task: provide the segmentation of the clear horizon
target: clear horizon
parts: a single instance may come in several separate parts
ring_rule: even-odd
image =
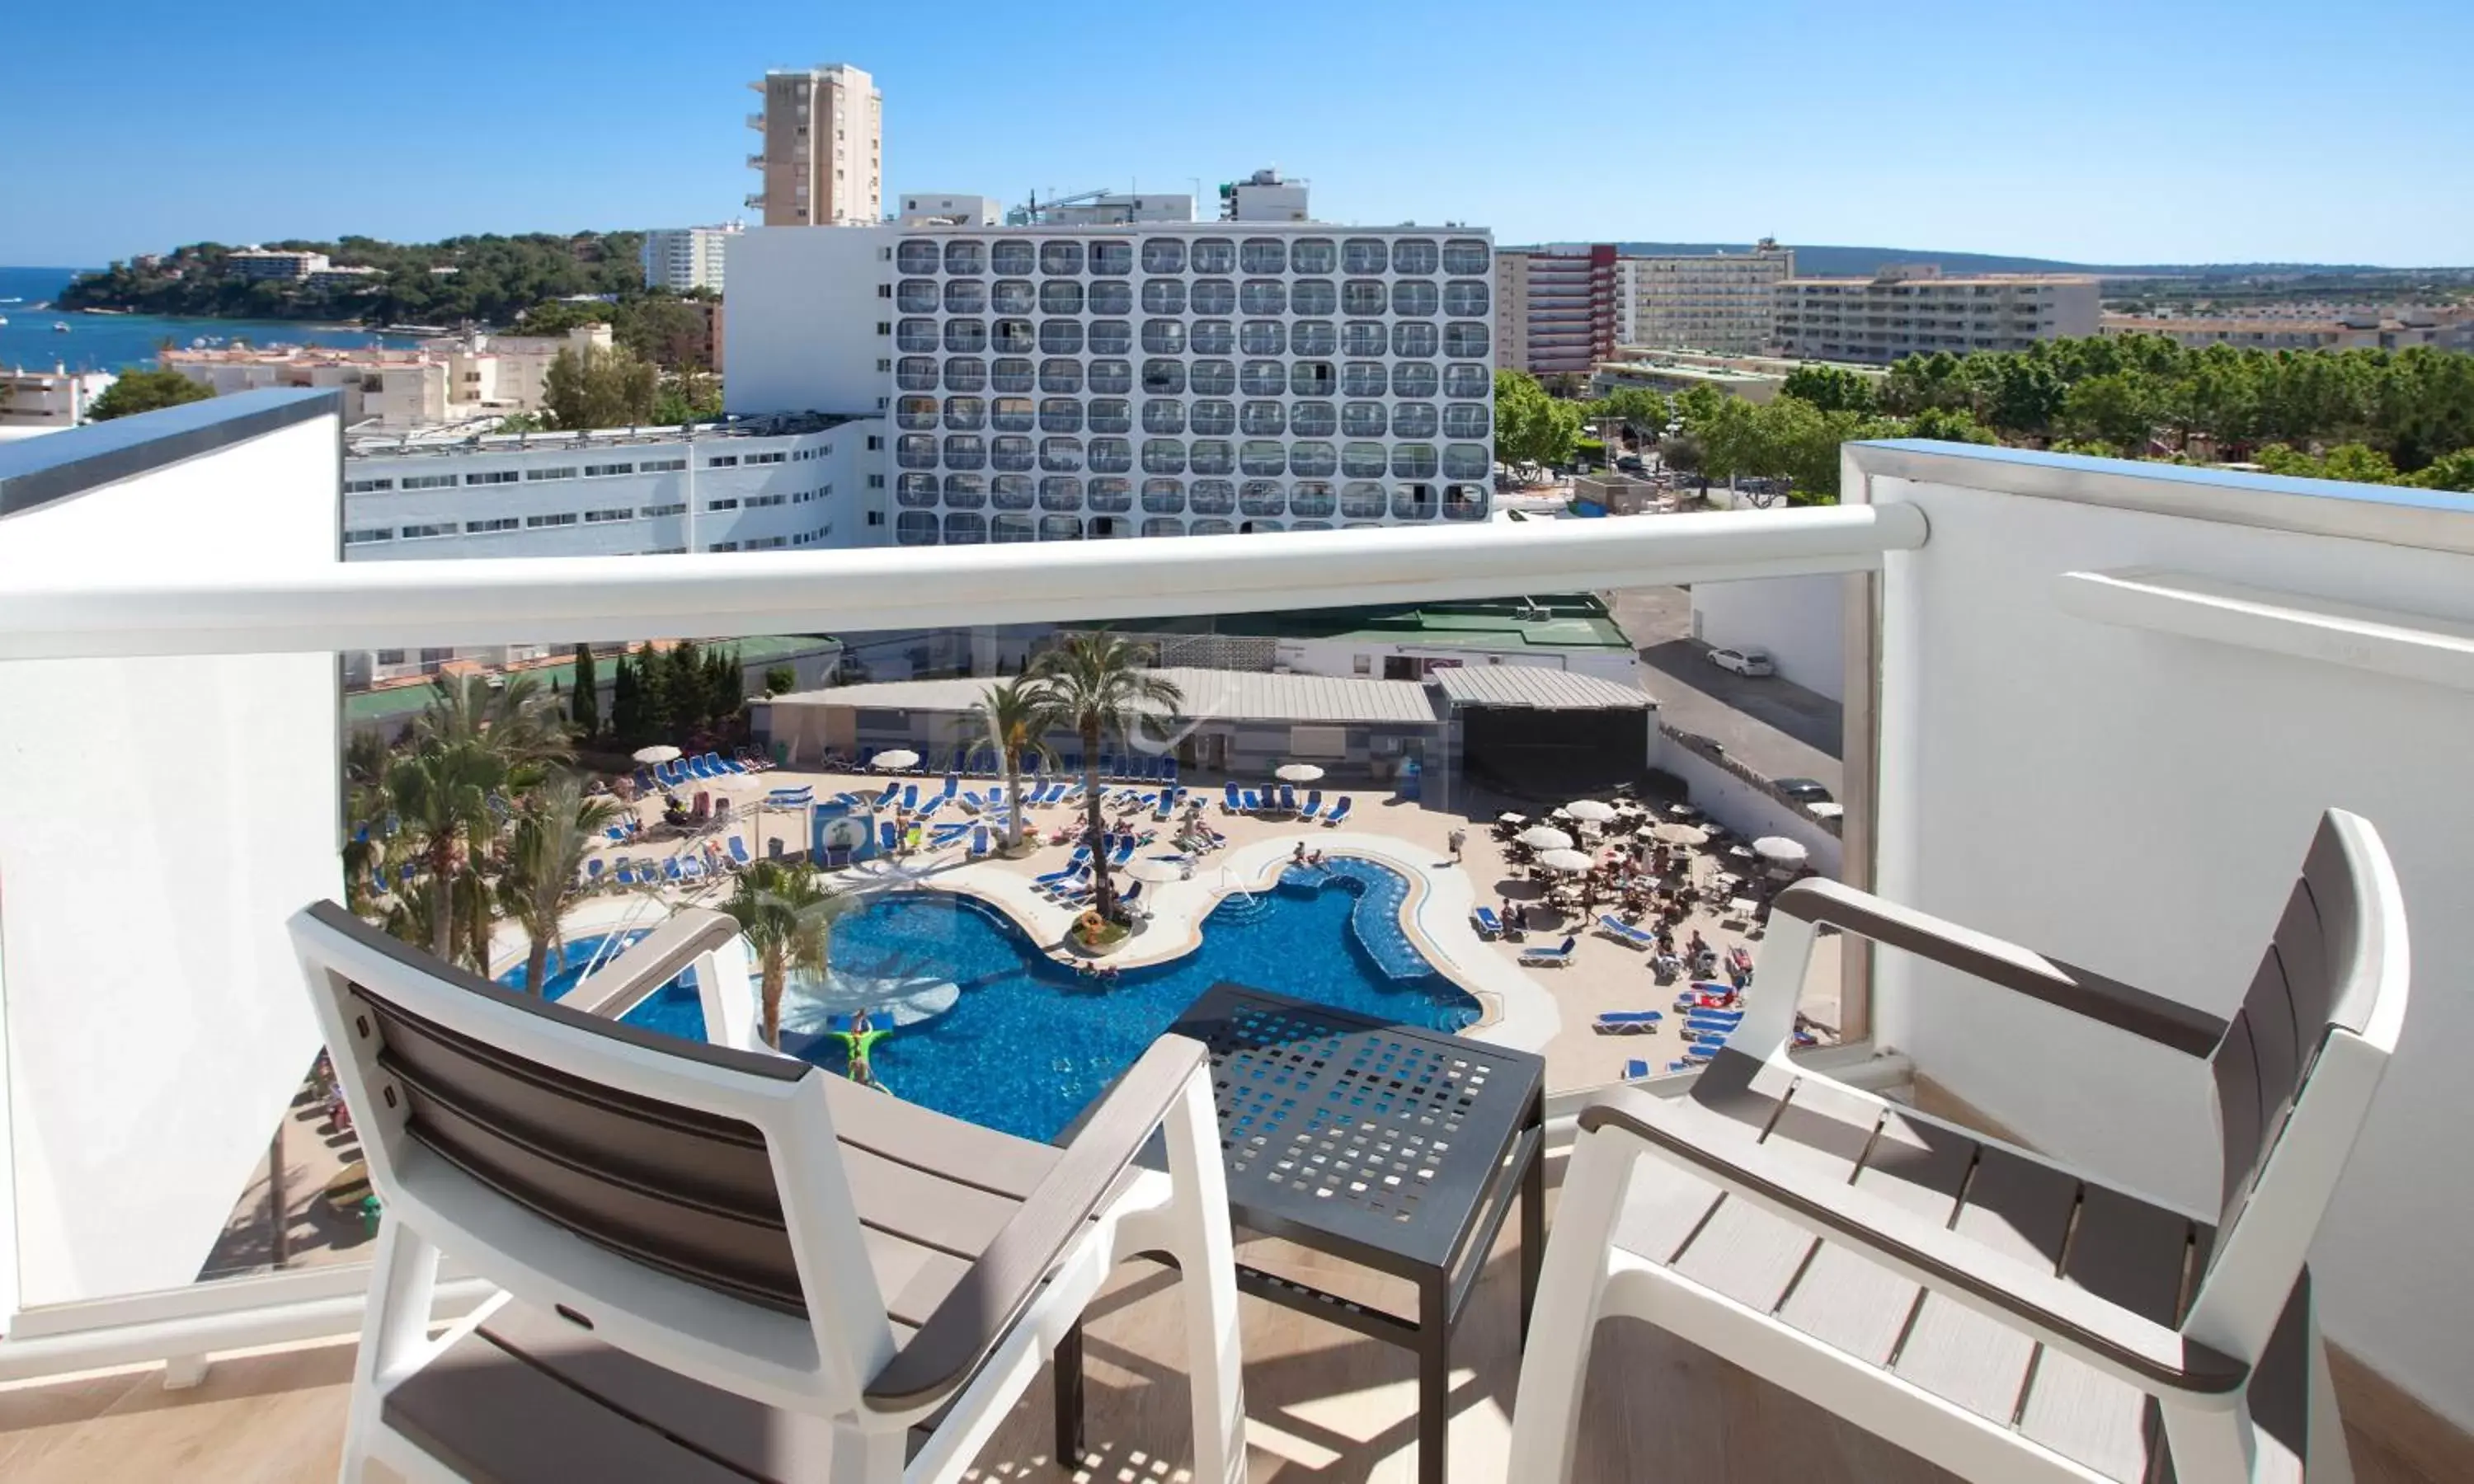
[[[2040,257],[2096,264],[2298,262],[2428,267],[2474,264],[2474,201],[2444,183],[2474,144],[2474,100],[2458,75],[2474,38],[2474,9],[2432,0],[2364,0],[2338,24],[2292,0],[2086,1],[2025,24],[1951,0],[1912,0],[1894,15],[1796,0],[1753,14],[1709,12],[1624,21],[1580,63],[1573,43],[1611,25],[1519,28],[1467,0],[1345,12],[1282,1],[1249,11],[1247,48],[1209,16],[1098,4],[1067,34],[982,24],[923,28],[909,12],[841,15],[826,30],[793,7],[764,0],[723,28],[681,28],[674,10],[618,2],[542,45],[501,9],[448,0],[383,43],[331,31],[246,29],[166,0],[134,0],[109,19],[69,18],[35,47],[0,53],[0,85],[21,119],[44,119],[57,147],[16,151],[0,176],[0,263],[89,266],[190,242],[639,228],[745,217],[753,81],[767,68],[843,60],[871,71],[885,93],[885,189],[1022,196],[1136,185],[1201,192],[1269,163],[1313,181],[1316,214],[1338,223],[1469,222],[1507,243],[1552,241],[1785,242]],[[112,97],[162,101],[178,123],[141,107],[95,108],[107,81]],[[1353,65],[1302,67],[1317,53]]]

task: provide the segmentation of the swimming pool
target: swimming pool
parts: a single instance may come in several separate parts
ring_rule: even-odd
[[[1058,1134],[1208,988],[1224,979],[1417,1026],[1457,1032],[1479,1018],[1476,1002],[1419,956],[1398,926],[1397,912],[1409,885],[1400,874],[1367,860],[1341,857],[1328,872],[1289,871],[1275,891],[1227,898],[1204,921],[1202,945],[1172,963],[1128,970],[1104,988],[1044,956],[1001,912],[953,894],[918,890],[877,899],[836,924],[831,959],[838,969],[890,976],[931,974],[953,979],[964,992],[955,1009],[933,1021],[885,1037],[873,1048],[875,1075],[896,1095],[982,1125],[1043,1140]],[[842,1042],[828,1035],[784,1048],[837,1072],[846,1070]]]
[[[596,967],[596,954],[602,964],[644,936],[650,928],[637,928],[626,931],[620,941],[614,944],[610,933],[570,936],[546,960],[546,989],[549,998],[561,998],[580,981],[589,968]],[[498,976],[497,983],[516,989],[525,989],[525,967],[521,959],[514,968]]]
[[[1458,1031],[1475,1022],[1481,1011],[1471,996],[1433,969],[1398,924],[1410,883],[1398,872],[1358,857],[1335,857],[1324,870],[1288,869],[1273,890],[1226,898],[1204,921],[1201,946],[1170,963],[1131,969],[1104,988],[1041,953],[1008,918],[973,898],[924,889],[875,898],[836,924],[831,957],[837,971],[885,977],[951,979],[963,992],[953,1011],[877,1041],[872,1065],[878,1079],[898,1096],[980,1124],[1045,1141],[1059,1133],[1205,991],[1223,979],[1432,1030]],[[656,992],[622,1017],[629,1023],[691,1039],[703,1040],[703,1015],[691,973]],[[784,1049],[840,1074],[847,1070],[843,1041],[835,1035],[786,1036]],[[570,988],[601,938],[572,939],[546,980],[553,995]],[[521,967],[500,980],[521,987]]]

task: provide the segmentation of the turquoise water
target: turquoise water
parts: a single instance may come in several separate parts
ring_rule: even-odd
[[[384,346],[401,347],[415,344],[413,337],[383,335],[350,327],[323,326],[301,322],[89,314],[33,308],[34,303],[53,301],[79,270],[0,267],[0,299],[15,299],[18,302],[1,302],[0,366],[48,369],[58,363],[72,371],[117,371],[133,366],[153,366],[158,345],[167,338],[182,347],[200,338],[245,339],[254,345],[304,344],[350,347]],[[68,334],[53,330],[56,323],[70,325]]]
[[[966,897],[913,890],[876,898],[836,924],[831,956],[835,968],[860,975],[951,980],[964,992],[956,1007],[940,1017],[886,1035],[874,1045],[873,1068],[880,1082],[898,1096],[980,1124],[1043,1141],[1056,1136],[1204,992],[1223,979],[1432,1030],[1459,1031],[1478,1019],[1476,1002],[1431,968],[1398,924],[1409,883],[1399,874],[1368,861],[1340,857],[1323,870],[1291,868],[1274,891],[1228,898],[1204,921],[1202,945],[1172,963],[1130,970],[1104,986],[1045,957],[1004,915]],[[625,1016],[626,1022],[691,1039],[704,1039],[700,1003],[690,974],[659,991]],[[553,996],[570,989],[604,938],[571,939],[546,979]],[[785,1049],[839,1074],[848,1070],[838,1037],[786,1038]],[[500,980],[521,987],[521,966]]]

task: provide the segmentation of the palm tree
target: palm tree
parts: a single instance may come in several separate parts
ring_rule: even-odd
[[[1007,816],[1004,844],[1007,852],[1019,849],[1024,813],[1020,805],[1021,788],[1019,760],[1022,753],[1032,752],[1053,761],[1053,754],[1041,738],[1060,720],[1044,690],[1036,682],[1016,679],[991,684],[974,710],[990,743],[1000,754],[1007,799],[1015,802]]]
[[[586,795],[582,776],[566,770],[553,771],[529,797],[517,818],[508,848],[506,870],[497,884],[501,907],[521,924],[529,939],[524,983],[529,993],[542,993],[549,952],[560,941],[560,922],[587,852],[619,812],[613,800]]]
[[[447,742],[425,739],[388,765],[384,785],[387,802],[415,842],[428,880],[429,898],[425,919],[431,951],[442,959],[452,959],[457,943],[455,933],[454,880],[460,866],[477,865],[478,846],[495,832],[497,823],[488,806],[490,796],[506,782],[506,764],[478,741]]]
[[[740,875],[735,892],[723,907],[739,923],[758,960],[761,975],[761,1024],[765,1044],[778,1050],[781,1002],[788,971],[795,967],[822,973],[829,956],[832,922],[851,906],[849,897],[822,885],[807,863],[766,859],[753,863]]]
[[[414,745],[470,743],[485,746],[502,759],[511,774],[537,772],[545,764],[567,762],[573,754],[569,730],[553,698],[530,676],[493,677],[467,675],[436,678],[432,682],[430,699],[414,725]]]
[[[1062,645],[1039,655],[1028,673],[1028,683],[1038,691],[1051,717],[1079,733],[1083,756],[1086,837],[1091,850],[1096,911],[1103,921],[1115,922],[1116,893],[1101,844],[1105,834],[1099,755],[1104,739],[1112,734],[1128,742],[1137,734],[1158,739],[1166,737],[1164,720],[1184,699],[1178,686],[1148,666],[1152,651],[1106,632],[1074,634]]]

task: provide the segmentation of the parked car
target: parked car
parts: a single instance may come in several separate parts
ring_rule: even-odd
[[[1767,677],[1775,674],[1775,666],[1766,652],[1758,649],[1741,650],[1731,648],[1713,648],[1709,651],[1710,661],[1721,668],[1746,677]]]
[[[1637,474],[1644,472],[1646,467],[1644,461],[1637,455],[1628,454],[1615,459],[1615,467],[1622,472]]]
[[[1833,796],[1828,788],[1814,779],[1806,777],[1772,779],[1773,787],[1785,796],[1802,804],[1833,802]]]

